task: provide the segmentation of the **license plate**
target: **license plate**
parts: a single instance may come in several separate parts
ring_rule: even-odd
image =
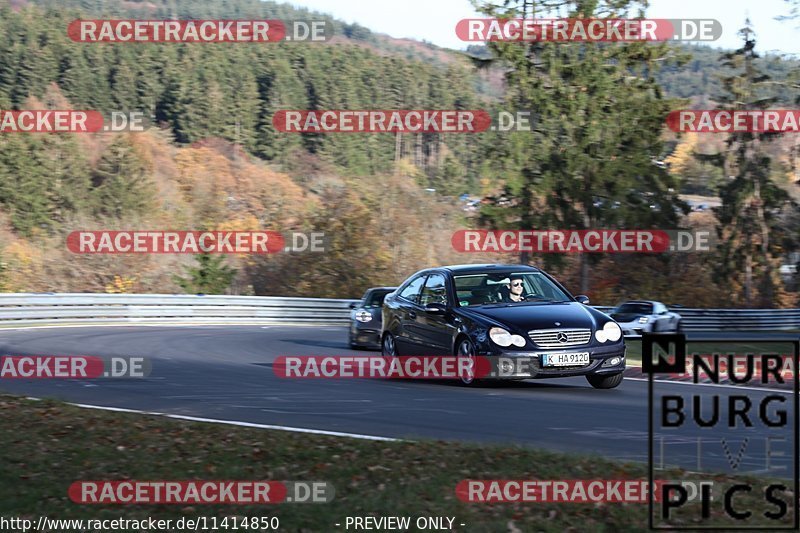
[[[582,353],[566,353],[546,354],[542,354],[542,366],[546,367],[551,366],[584,366],[590,363],[589,352],[584,352]]]

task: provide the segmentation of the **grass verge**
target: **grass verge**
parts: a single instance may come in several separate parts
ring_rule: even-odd
[[[642,345],[641,340],[636,339],[625,340],[626,348],[626,358],[628,366],[641,366],[642,357],[641,347]]]
[[[153,416],[88,410],[49,400],[37,401],[0,395],[0,510],[0,516],[68,518],[171,518],[207,516],[279,516],[282,531],[344,531],[345,516],[455,516],[456,530],[518,533],[522,531],[642,531],[647,525],[647,504],[557,504],[539,503],[465,504],[455,497],[454,488],[461,479],[646,479],[646,465],[617,463],[598,457],[561,454],[517,447],[479,446],[437,441],[419,442],[380,442],[174,420]],[[284,504],[267,506],[79,505],[68,500],[67,489],[74,480],[173,480],[326,480],[336,488],[336,499],[330,504]],[[670,479],[683,479],[686,474],[676,471]]]

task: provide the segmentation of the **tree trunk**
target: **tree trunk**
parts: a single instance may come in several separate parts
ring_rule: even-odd
[[[581,294],[586,294],[589,290],[589,258],[585,252],[581,252],[579,255],[580,275],[580,288]],[[588,206],[584,206],[583,221],[583,229],[588,229],[592,228],[592,221],[588,211]]]
[[[757,177],[754,184],[754,194],[758,224],[761,236],[761,252],[765,266],[762,281],[759,285],[761,289],[759,296],[759,307],[771,307],[775,305],[772,278],[772,264],[769,252],[769,229],[764,212],[763,202],[761,196],[760,189],[761,183]]]
[[[580,253],[579,259],[580,263],[580,290],[581,294],[586,294],[589,290],[589,267],[588,258],[585,253]]]
[[[752,273],[753,269],[752,262],[752,254],[749,250],[746,252],[745,261],[745,268],[744,291],[745,307],[750,308],[752,305]]]

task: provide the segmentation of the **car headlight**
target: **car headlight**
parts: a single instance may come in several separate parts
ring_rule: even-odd
[[[518,347],[523,347],[527,344],[525,338],[519,335],[512,335],[511,338],[512,344]]]
[[[614,342],[618,341],[622,336],[622,330],[616,322],[608,322],[604,325],[603,330],[605,333],[608,340]]]
[[[603,343],[607,341],[616,342],[622,337],[622,331],[618,324],[614,322],[607,322],[602,329],[595,330],[595,337],[597,341]]]
[[[513,335],[503,328],[495,327],[489,329],[489,336],[492,341],[499,346],[506,347],[513,345],[520,347],[524,347],[526,343],[525,339],[522,336],[514,334]]]
[[[364,309],[358,309],[355,313],[355,318],[360,322],[366,323],[372,321],[372,314],[368,311]]]
[[[641,316],[643,317],[639,317],[638,322],[641,324],[645,324],[648,322],[649,318],[646,316]]]

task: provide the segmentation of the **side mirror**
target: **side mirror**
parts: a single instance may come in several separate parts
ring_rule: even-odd
[[[585,295],[579,295],[575,297],[576,301],[582,304],[587,305],[589,304],[590,299]]]
[[[447,311],[447,306],[443,304],[439,303],[429,303],[424,308],[427,313],[437,314],[441,314]]]
[[[354,303],[351,303],[347,306],[351,309],[356,309],[359,305],[360,302],[352,302]]]

